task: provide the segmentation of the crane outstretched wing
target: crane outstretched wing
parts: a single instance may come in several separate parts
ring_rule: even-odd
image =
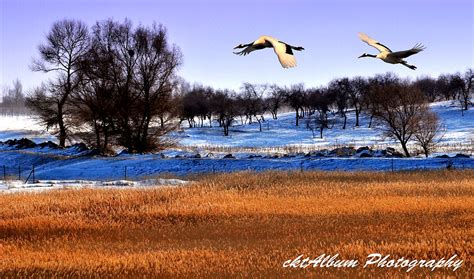
[[[417,53],[418,53],[424,50],[425,48],[423,45],[419,44],[417,44],[412,48],[408,50],[395,52],[391,53],[391,55],[396,57],[399,58],[405,58]]]
[[[375,48],[381,52],[392,52],[388,47],[371,38],[367,35],[361,32],[359,32],[358,35],[361,40],[365,42],[369,45]]]
[[[256,48],[252,45],[251,45],[247,47],[241,51],[237,52],[232,52],[235,54],[240,55],[244,55],[244,56],[252,52],[253,51],[257,50],[257,48]]]
[[[291,50],[291,47],[285,43],[278,41],[274,40],[276,41],[266,41],[271,44],[272,44],[274,51],[278,57],[279,61],[283,68],[291,68],[297,66],[296,60]]]

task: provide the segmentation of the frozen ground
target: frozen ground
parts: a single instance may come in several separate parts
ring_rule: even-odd
[[[193,173],[215,173],[248,170],[260,171],[265,170],[303,170],[383,171],[398,170],[455,168],[474,168],[474,158],[452,158],[458,152],[472,156],[474,140],[474,109],[467,110],[463,118],[458,107],[449,102],[439,102],[431,105],[438,114],[446,129],[440,149],[433,157],[426,159],[421,156],[414,158],[388,158],[377,156],[373,158],[360,158],[360,154],[343,158],[332,156],[304,156],[309,150],[331,149],[338,146],[369,146],[375,149],[383,150],[388,146],[399,148],[398,144],[382,138],[380,129],[367,129],[368,119],[365,115],[361,117],[361,127],[354,128],[353,115],[349,115],[346,131],[341,129],[342,123],[335,123],[334,128],[325,131],[323,139],[313,138],[312,132],[305,128],[305,120],[301,121],[300,127],[294,127],[294,113],[280,114],[278,120],[272,120],[268,117],[263,126],[263,132],[259,132],[257,123],[249,125],[237,125],[230,130],[231,137],[224,137],[221,127],[185,129],[172,135],[179,139],[179,147],[158,154],[136,155],[123,154],[113,157],[90,156],[87,151],[73,147],[62,149],[38,146],[33,148],[19,149],[0,143],[0,180],[4,175],[9,179],[18,179],[25,180],[35,166],[35,180],[117,180],[121,179],[142,180],[165,174],[184,176]],[[28,117],[0,117],[0,141],[14,138],[27,137],[37,143],[55,139],[35,124],[34,120]],[[434,156],[448,154],[451,158],[435,158]],[[233,156],[227,160],[223,158],[229,151]],[[5,166],[4,174],[1,166]]]
[[[36,120],[33,117],[24,115],[15,116],[7,115],[0,115],[0,141],[5,141],[9,139],[28,138],[34,142],[38,143],[49,140],[56,141],[56,138],[47,131],[42,127],[38,125]]]
[[[124,155],[113,157],[99,157],[59,155],[51,156],[46,153],[26,153],[18,151],[10,151],[8,152],[0,152],[0,164],[7,164],[6,174],[13,179],[17,177],[18,161],[23,165],[20,176],[24,180],[33,173],[31,166],[35,166],[35,180],[46,180],[55,179],[64,180],[73,179],[96,180],[109,180],[126,179],[139,180],[149,178],[154,178],[160,175],[169,175],[184,176],[194,173],[215,173],[250,170],[254,171],[273,170],[308,170],[377,171],[424,169],[441,169],[450,166],[457,169],[474,168],[474,158],[365,158],[351,157],[345,158],[305,157],[302,153],[279,158],[263,157],[248,158],[242,155],[235,158],[223,159],[222,157],[216,158],[162,158],[161,154],[135,155]]]
[[[213,148],[218,147],[231,147],[244,150],[253,148],[276,149],[283,147],[298,147],[303,150],[321,149],[333,146],[350,145],[358,147],[363,146],[379,146],[383,147],[390,146],[399,148],[397,143],[388,139],[384,139],[380,130],[376,128],[367,128],[370,118],[363,114],[360,119],[360,127],[355,127],[355,117],[353,111],[348,114],[347,128],[343,131],[341,119],[337,120],[332,129],[324,130],[323,139],[319,139],[319,131],[315,131],[316,137],[306,127],[305,120],[301,120],[299,127],[295,127],[295,116],[293,112],[280,114],[277,121],[268,116],[262,126],[262,133],[257,122],[250,125],[236,125],[230,129],[230,136],[224,138],[222,128],[217,127],[209,128],[210,127],[186,129],[176,135],[181,145],[191,147]],[[467,110],[462,118],[458,104],[454,105],[450,102],[438,102],[431,105],[432,110],[438,113],[440,119],[446,128],[446,132],[442,140],[441,145],[454,152],[456,145],[474,145],[474,109]]]
[[[183,130],[172,135],[181,147],[200,149],[226,147],[230,147],[243,150],[248,149],[261,148],[270,150],[285,147],[301,147],[308,150],[344,145],[363,146],[388,146],[399,147],[397,143],[382,136],[382,132],[378,128],[367,128],[370,119],[363,114],[360,119],[360,127],[354,127],[355,117],[353,112],[349,112],[346,130],[341,129],[342,125],[341,119],[338,119],[333,128],[325,130],[323,139],[319,139],[319,133],[315,130],[316,138],[306,127],[305,120],[301,120],[299,127],[295,126],[294,112],[279,114],[279,119],[275,120],[268,116],[262,126],[264,131],[260,132],[258,123],[239,125],[241,119],[236,119],[235,125],[230,130],[230,136],[224,138],[222,128],[217,127],[189,128],[183,123]],[[441,121],[446,128],[446,132],[440,145],[448,147],[454,151],[456,145],[470,146],[474,145],[474,109],[466,110],[462,118],[458,104],[451,101],[431,103],[431,109],[438,114]],[[37,143],[50,140],[57,143],[57,139],[37,124],[34,118],[27,116],[0,116],[0,142],[10,139],[26,137]]]
[[[90,188],[101,189],[109,189],[113,188],[124,189],[145,188],[156,187],[162,187],[181,186],[189,183],[187,181],[176,179],[147,179],[149,180],[135,181],[124,180],[110,181],[100,181],[78,180],[38,180],[33,183],[26,183],[20,180],[0,180],[0,193],[31,192],[35,192],[49,190],[74,189]]]

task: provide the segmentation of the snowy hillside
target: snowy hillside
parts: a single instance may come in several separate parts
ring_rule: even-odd
[[[280,115],[276,121],[268,118],[263,124],[263,132],[259,131],[258,123],[247,125],[235,125],[231,128],[229,137],[224,137],[220,127],[186,128],[171,135],[178,140],[178,147],[155,154],[137,155],[121,154],[111,157],[96,156],[84,146],[77,144],[65,149],[58,148],[54,143],[45,143],[49,140],[56,142],[55,138],[35,124],[34,120],[28,117],[2,117],[0,124],[0,169],[0,181],[4,178],[24,180],[31,175],[34,166],[35,180],[115,180],[124,179],[141,180],[165,174],[183,176],[193,173],[213,173],[243,170],[313,170],[376,171],[422,169],[457,168],[474,168],[473,150],[474,146],[474,109],[465,112],[463,118],[458,107],[448,102],[439,102],[431,105],[432,109],[437,112],[446,129],[441,145],[437,152],[427,159],[420,155],[413,158],[403,158],[394,148],[399,150],[399,145],[395,142],[382,138],[380,129],[367,127],[369,119],[365,116],[361,116],[361,127],[354,128],[354,116],[350,112],[346,130],[341,129],[343,123],[335,122],[333,129],[324,131],[324,138],[320,139],[317,130],[315,138],[302,119],[300,127],[295,127],[294,113],[289,112]],[[32,140],[13,141],[10,139],[25,137]]]
[[[220,150],[218,147],[234,147],[229,149],[222,148],[229,151],[262,148],[271,150],[295,150],[305,152],[316,149],[329,148],[348,145],[357,147],[366,146],[372,146],[376,148],[384,148],[388,146],[399,148],[398,143],[389,139],[385,139],[375,123],[374,128],[368,128],[369,117],[362,115],[360,119],[360,127],[355,127],[355,116],[353,112],[348,113],[347,128],[343,130],[342,119],[338,118],[332,129],[324,130],[323,139],[319,138],[319,131],[315,131],[315,138],[312,131],[306,128],[305,120],[300,120],[299,128],[295,126],[295,112],[281,113],[276,121],[268,116],[262,126],[262,133],[257,122],[250,125],[239,125],[238,118],[234,127],[230,129],[230,136],[224,138],[222,128],[216,127],[210,127],[185,129],[176,135],[181,145],[189,147],[201,147]],[[431,104],[432,110],[438,114],[441,121],[446,128],[446,132],[440,144],[440,150],[446,152],[471,152],[474,147],[474,109],[466,111],[462,117],[458,106],[450,102],[439,102]]]
[[[388,146],[399,148],[397,143],[388,139],[384,139],[381,132],[375,124],[372,128],[368,128],[369,118],[365,114],[361,115],[359,127],[354,127],[355,117],[353,112],[348,113],[347,129],[342,130],[342,119],[336,118],[333,129],[324,130],[323,139],[319,139],[319,132],[315,130],[315,138],[312,131],[308,130],[304,119],[300,120],[299,128],[295,126],[295,116],[293,112],[279,114],[278,120],[274,120],[268,115],[262,125],[262,132],[260,132],[258,123],[240,125],[240,119],[236,119],[228,137],[224,137],[222,128],[217,127],[216,122],[213,128],[206,126],[202,128],[189,128],[183,123],[183,130],[170,135],[178,141],[178,145],[190,149],[202,150],[207,148],[214,149],[233,147],[236,151],[248,149],[263,148],[270,151],[291,147],[306,152],[311,150],[339,146],[349,145],[357,147],[364,146],[384,147]],[[460,152],[474,145],[474,108],[464,112],[462,117],[458,104],[451,101],[431,103],[432,110],[437,113],[441,121],[447,129],[440,146],[446,147],[446,151],[453,152]],[[27,116],[0,116],[0,141],[11,139],[27,138],[37,143],[48,141],[57,142],[56,138],[43,128],[37,124],[34,118]],[[456,150],[456,146],[464,149]]]

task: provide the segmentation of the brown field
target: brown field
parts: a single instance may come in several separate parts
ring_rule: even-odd
[[[458,171],[379,173],[323,173],[319,172],[291,173],[282,172],[242,173],[204,177],[192,185],[180,188],[133,190],[68,190],[30,194],[0,194],[0,278],[35,277],[95,277],[106,278],[129,277],[176,277],[180,278],[213,277],[217,278],[232,277],[346,277],[418,277],[422,276],[472,278],[474,195],[474,170]],[[339,253],[341,259],[358,259],[362,266],[369,253],[391,254],[395,260],[402,256],[409,259],[446,259],[455,254],[464,261],[462,267],[454,272],[450,269],[442,268],[434,272],[418,267],[407,273],[404,269],[386,268],[322,268],[290,269],[281,267],[284,262],[301,254],[313,258],[323,253],[332,255]]]

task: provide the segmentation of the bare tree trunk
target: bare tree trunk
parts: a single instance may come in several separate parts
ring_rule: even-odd
[[[356,122],[355,126],[358,127],[359,127],[359,111],[356,106],[355,110],[356,116]]]
[[[107,128],[104,128],[104,142],[102,150],[102,152],[106,152],[108,147],[108,132]]]
[[[94,121],[94,130],[96,138],[96,145],[97,149],[100,149],[101,146],[100,131],[99,125],[95,119]]]
[[[272,118],[276,120],[277,118],[277,113],[275,111],[271,111],[272,117]]]
[[[341,129],[346,129],[347,117],[346,113],[344,113],[343,118],[344,116],[344,121],[343,128]]]
[[[299,109],[297,109],[299,108],[295,109],[296,113],[296,126],[299,126]]]
[[[407,158],[410,157],[410,154],[408,150],[405,142],[404,141],[400,141],[401,144],[404,152]]]
[[[59,103],[58,105],[58,117],[59,135],[59,144],[61,147],[65,147],[65,143],[67,136],[66,129],[64,123],[62,107]]]
[[[259,131],[262,132],[262,119],[257,117],[256,118],[259,125]]]
[[[370,119],[369,123],[368,128],[371,128],[373,119],[374,117],[373,113],[370,118]]]
[[[225,124],[224,122],[223,126],[224,130],[224,136],[228,136],[229,134],[229,127],[226,122]]]

